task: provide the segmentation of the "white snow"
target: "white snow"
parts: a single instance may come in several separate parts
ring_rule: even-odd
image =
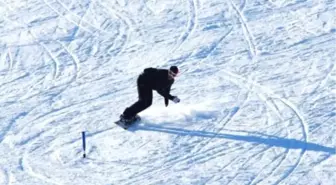
[[[26,0],[0,0],[0,185],[51,185],[55,184],[70,185],[74,184],[97,185],[188,185],[335,185],[335,117],[335,84],[336,80],[335,59],[336,5],[334,0],[202,0]],[[177,65],[181,72],[176,80],[171,94],[180,96],[182,102],[165,107],[163,98],[154,92],[153,106],[140,113],[143,121],[126,131],[114,124],[125,108],[137,100],[136,79],[145,67],[167,68],[172,65]],[[87,132],[87,158],[83,158],[81,131]]]

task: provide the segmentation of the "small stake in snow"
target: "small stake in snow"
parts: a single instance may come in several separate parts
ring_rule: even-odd
[[[85,131],[83,131],[82,134],[82,140],[83,154],[83,158],[87,157],[86,156],[86,144]]]

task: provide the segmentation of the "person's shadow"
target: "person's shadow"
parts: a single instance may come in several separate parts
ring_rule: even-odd
[[[129,130],[134,132],[139,131],[149,131],[160,132],[168,134],[173,134],[183,136],[191,136],[209,138],[229,139],[234,140],[255,143],[262,144],[277,147],[292,149],[298,149],[312,151],[321,152],[325,152],[331,155],[335,155],[335,148],[331,147],[324,146],[317,144],[294,139],[278,137],[279,136],[263,135],[259,136],[247,135],[240,135],[221,133],[210,132],[204,131],[190,130],[178,128],[164,126],[153,124],[143,124],[139,125],[134,126],[136,127],[131,127]]]

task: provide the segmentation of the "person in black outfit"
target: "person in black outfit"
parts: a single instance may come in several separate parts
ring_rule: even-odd
[[[120,119],[125,122],[129,122],[133,120],[138,113],[146,109],[151,106],[152,102],[153,95],[152,90],[156,90],[160,95],[164,97],[165,106],[168,106],[169,100],[171,100],[175,103],[181,102],[177,96],[172,96],[170,93],[171,87],[174,82],[174,78],[175,78],[179,71],[176,66],[171,66],[169,70],[165,69],[150,68],[146,68],[139,76],[137,80],[138,101],[129,107],[125,109],[122,115],[120,115]]]

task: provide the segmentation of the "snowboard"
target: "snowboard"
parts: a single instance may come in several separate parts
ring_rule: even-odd
[[[132,121],[128,122],[123,122],[119,119],[120,120],[113,122],[116,124],[126,130],[133,125],[138,122],[142,120],[141,119],[140,116],[136,115],[134,119]]]

